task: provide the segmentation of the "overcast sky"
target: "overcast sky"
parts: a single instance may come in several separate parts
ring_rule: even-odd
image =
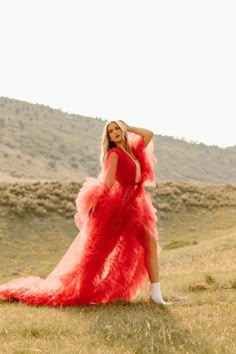
[[[51,106],[72,113],[105,119],[121,119],[132,125],[150,128],[157,134],[167,135],[224,147],[236,145],[236,134],[233,125],[236,119],[236,1],[219,0],[171,0],[83,0],[0,0],[0,96],[8,97]]]

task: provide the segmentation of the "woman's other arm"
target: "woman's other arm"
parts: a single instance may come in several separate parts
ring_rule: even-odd
[[[117,170],[118,160],[118,156],[116,152],[110,152],[110,153],[106,162],[106,169],[104,181],[105,185],[109,188],[111,188],[113,185],[115,181],[116,172]]]
[[[113,185],[115,183],[115,179],[118,162],[118,157],[117,153],[113,152],[111,152],[108,157],[105,163],[106,164],[104,178],[103,177],[103,182],[108,189],[110,189]],[[94,212],[96,208],[97,202],[95,202],[90,209],[89,214],[90,215],[92,215]]]

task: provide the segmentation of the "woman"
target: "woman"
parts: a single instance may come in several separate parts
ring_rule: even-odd
[[[79,230],[79,233],[59,263],[46,279],[34,276],[15,279],[0,286],[0,300],[15,300],[26,304],[60,306],[97,304],[112,302],[118,300],[129,301],[134,298],[148,276],[150,283],[150,298],[156,303],[165,305],[169,304],[163,300],[160,287],[158,257],[159,253],[158,234],[156,227],[156,211],[152,204],[151,196],[145,191],[145,186],[155,186],[154,168],[156,161],[153,151],[152,132],[142,128],[131,127],[122,121],[111,121],[106,123],[103,134],[101,159],[102,167],[100,175],[96,178],[87,178],[79,192],[76,201],[77,212],[75,216],[75,222]]]

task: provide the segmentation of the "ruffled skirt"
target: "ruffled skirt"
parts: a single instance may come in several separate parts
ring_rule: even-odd
[[[151,196],[147,193],[141,184],[135,191],[133,186],[123,186],[118,185],[109,193],[103,183],[96,179],[88,178],[81,189],[76,200],[77,210],[75,217],[75,222],[78,228],[79,232],[61,260],[50,274],[45,279],[35,276],[14,279],[0,286],[0,300],[16,300],[23,303],[34,305],[71,306],[107,303],[119,300],[130,301],[135,297],[147,278],[147,272],[145,266],[145,246],[146,229],[150,230],[158,242],[158,233],[156,227],[156,211],[152,204]],[[96,203],[96,209],[91,213],[91,207]]]

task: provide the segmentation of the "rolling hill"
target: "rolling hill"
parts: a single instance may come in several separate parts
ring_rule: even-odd
[[[0,97],[0,180],[40,180],[81,181],[88,175],[96,177],[100,170],[99,158],[101,135],[105,121],[100,118],[85,117],[77,114],[71,114],[40,104],[34,104],[5,97]],[[200,181],[214,183],[236,183],[236,145],[233,147],[223,148],[190,142],[168,136],[154,135],[155,154],[158,160],[156,168],[156,176],[159,181]]]

